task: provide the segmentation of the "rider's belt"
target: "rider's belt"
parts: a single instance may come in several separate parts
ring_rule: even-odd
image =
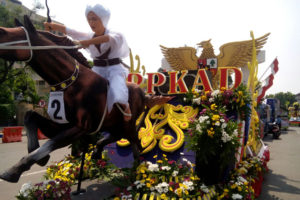
[[[119,58],[115,58],[111,59],[97,59],[93,60],[94,66],[106,67],[109,66],[113,65],[120,64],[122,60]]]

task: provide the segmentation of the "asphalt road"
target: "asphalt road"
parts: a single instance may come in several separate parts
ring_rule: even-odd
[[[288,131],[282,133],[279,140],[273,140],[271,135],[268,135],[265,139],[264,137],[264,142],[269,146],[270,150],[270,160],[268,163],[269,171],[264,177],[265,179],[263,183],[262,190],[259,200],[300,200],[300,127],[290,127]]]
[[[263,183],[262,192],[258,200],[300,200],[300,140],[300,127],[290,127],[288,131],[282,133],[279,140],[273,140],[271,135],[269,135],[263,140],[270,147],[270,161],[268,162],[269,172],[264,177],[265,179]],[[10,183],[0,180],[0,200],[10,200],[14,199],[23,184],[29,182],[36,183],[41,181],[47,167],[41,167],[34,165],[31,169],[23,174],[18,183]],[[22,137],[22,142],[12,143],[0,143],[0,173],[14,164],[25,155],[27,154],[27,141],[26,137]],[[96,181],[85,181],[81,186],[89,191],[82,195],[72,197],[73,200],[86,199],[92,200],[93,199],[103,199],[104,195],[112,192],[113,188],[112,186],[106,183],[99,183]],[[51,155],[50,162],[58,161],[64,158],[64,156],[70,153],[70,149],[65,148],[54,151]],[[76,186],[72,187],[72,191],[76,191]],[[46,140],[40,140],[42,145]]]
[[[37,165],[33,165],[31,169],[23,174],[18,183],[9,183],[0,179],[0,200],[11,200],[16,199],[15,197],[23,184],[29,182],[33,184],[41,182],[46,170],[46,167],[41,167]],[[22,138],[22,142],[8,143],[2,143],[2,139],[0,139],[0,159],[1,157],[0,164],[0,173],[17,163],[23,156],[27,155],[27,137],[23,136]],[[63,160],[64,156],[70,154],[70,149],[66,148],[61,149],[57,150],[52,153],[50,160],[47,165],[50,165],[50,162]],[[46,140],[40,140],[40,144],[46,143]]]

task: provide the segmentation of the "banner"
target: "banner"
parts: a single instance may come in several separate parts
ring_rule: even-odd
[[[278,67],[278,62],[277,58],[276,58],[269,67],[270,69],[271,67],[271,74],[266,78],[264,82],[265,82],[265,85],[260,88],[258,93],[257,102],[258,104],[263,97],[264,97],[266,92],[273,84],[274,77],[277,72],[279,68]]]

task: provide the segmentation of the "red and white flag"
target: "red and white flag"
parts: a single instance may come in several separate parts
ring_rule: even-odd
[[[263,97],[264,97],[266,92],[273,84],[274,77],[277,72],[279,68],[278,67],[278,62],[277,58],[276,58],[269,67],[270,69],[271,67],[271,74],[266,78],[264,82],[265,82],[265,85],[260,88],[258,93],[257,102],[258,104]]]

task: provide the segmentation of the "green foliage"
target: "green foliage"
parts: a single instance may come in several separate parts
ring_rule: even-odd
[[[27,72],[22,67],[21,69],[17,68],[18,69],[12,69],[8,71],[7,77],[5,81],[0,85],[0,103],[6,103],[10,104],[13,103],[14,99],[14,94],[18,94],[22,93],[23,96],[25,101],[32,103],[37,104],[41,97],[37,94],[34,80],[33,80]]]
[[[216,155],[220,156],[220,167],[226,167],[228,164],[233,162],[235,158],[232,155],[236,148],[239,147],[239,133],[237,123],[231,120],[226,117],[224,107],[218,106],[215,104],[213,104],[209,107],[207,107],[200,112],[200,117],[191,124],[189,130],[187,134],[187,148],[196,152],[197,160],[202,163],[208,164],[208,159]]]
[[[296,102],[296,96],[290,92],[279,92],[279,93],[267,95],[266,98],[274,98],[280,100],[280,106],[286,108],[286,109],[290,106],[295,102]]]
[[[14,104],[0,104],[0,124],[3,125],[7,125],[13,122],[14,120],[15,111],[15,107]]]

